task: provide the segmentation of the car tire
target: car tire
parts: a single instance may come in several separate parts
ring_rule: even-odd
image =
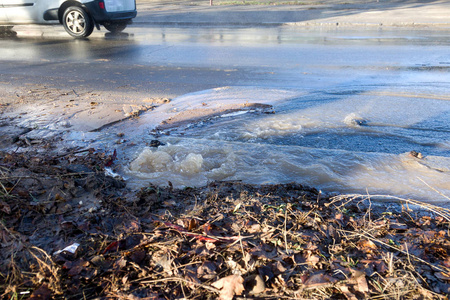
[[[92,33],[94,28],[94,24],[92,19],[90,15],[82,8],[77,6],[71,6],[66,9],[63,16],[63,25],[67,33],[73,37],[78,38],[83,38],[88,37]]]
[[[120,22],[112,22],[104,23],[103,25],[106,29],[112,33],[119,33],[121,32],[127,27],[128,21],[124,21]]]

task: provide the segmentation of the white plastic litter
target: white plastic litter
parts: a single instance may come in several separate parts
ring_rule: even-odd
[[[80,245],[79,243],[73,243],[72,245],[68,246],[61,250],[56,251],[53,255],[56,255],[64,251],[65,251],[69,252],[73,254],[75,253],[77,249]]]

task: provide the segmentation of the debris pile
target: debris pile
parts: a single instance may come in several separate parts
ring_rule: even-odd
[[[308,299],[446,299],[450,291],[449,225],[450,210],[410,200],[399,203],[377,203],[367,196],[324,195],[315,189],[296,184],[254,186],[237,182],[214,182],[205,187],[178,189],[149,185],[138,191],[129,191],[121,180],[105,175],[105,167],[115,158],[91,149],[54,157],[33,154],[1,153],[0,168],[0,260],[0,289],[3,299]]]

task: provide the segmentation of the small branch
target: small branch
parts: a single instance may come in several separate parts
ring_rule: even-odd
[[[149,284],[161,282],[170,282],[170,281],[174,282],[181,281],[188,284],[193,284],[197,286],[201,287],[205,289],[216,293],[220,293],[220,290],[217,289],[213,287],[199,283],[198,283],[184,279],[185,278],[175,277],[167,277],[169,278],[156,279],[154,280],[140,281],[140,284]]]

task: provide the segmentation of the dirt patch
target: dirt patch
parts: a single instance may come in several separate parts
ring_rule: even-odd
[[[445,299],[450,291],[449,227],[450,210],[415,202],[415,208],[393,203],[376,205],[369,197],[333,196],[320,194],[316,189],[296,184],[254,186],[237,182],[216,182],[201,188],[177,189],[150,185],[138,191],[128,190],[124,182],[105,173],[106,169],[117,164],[115,153],[102,153],[92,149],[75,149],[59,155],[41,154],[37,151],[18,153],[0,153],[0,241],[2,250],[0,254],[0,288],[4,299],[234,299],[368,299]]]
[[[152,110],[156,107],[170,101],[166,98],[137,96],[133,94],[116,92],[113,97],[109,92],[81,89],[61,89],[39,84],[32,84],[21,87],[17,87],[13,90],[8,86],[9,82],[0,82],[0,113],[2,113],[2,120],[8,119],[8,123],[23,128],[82,131],[97,131],[127,119],[137,117],[143,113]]]

